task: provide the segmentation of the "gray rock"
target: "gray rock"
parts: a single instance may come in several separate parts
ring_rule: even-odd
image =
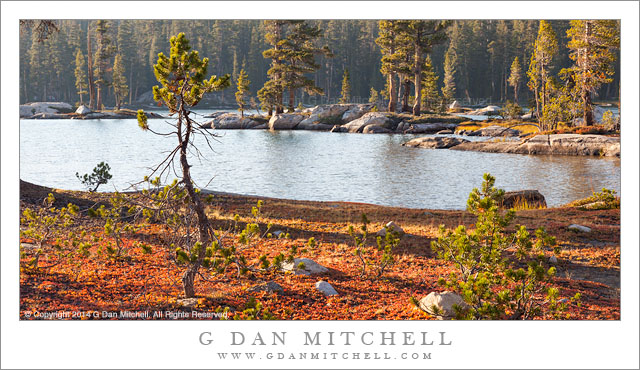
[[[447,135],[454,134],[453,130],[447,129],[446,130],[442,130],[437,132],[436,134],[441,135]]]
[[[347,131],[352,133],[363,132],[365,127],[370,126],[377,126],[382,127],[390,125],[392,121],[389,117],[389,113],[377,112],[370,112],[365,114],[361,117],[343,125],[347,130]]]
[[[394,132],[390,129],[386,128],[382,126],[372,125],[367,125],[362,131],[362,133],[367,134],[389,133],[390,133]]]
[[[475,151],[499,153],[531,154],[552,155],[571,155],[620,156],[620,138],[597,135],[561,134],[556,134],[552,135],[538,135],[519,142],[471,142],[458,145],[452,148],[454,150]]]
[[[270,130],[289,130],[293,129],[304,119],[304,115],[296,114],[285,113],[283,114],[277,114],[271,117],[269,121],[268,126]]]
[[[82,105],[78,107],[75,112],[77,114],[84,115],[88,114],[92,112],[90,108],[89,109],[86,105]]]
[[[62,102],[34,102],[21,105],[19,109],[20,117],[29,117],[41,113],[47,113],[51,114],[60,113],[69,113],[74,112],[73,108],[70,104]]]
[[[250,119],[246,117],[241,117],[240,115],[233,113],[224,113],[216,116],[213,120],[208,123],[208,126],[215,129],[251,129],[261,124],[256,121]]]
[[[519,191],[504,192],[505,194],[502,202],[502,206],[508,209],[512,208],[517,205],[522,205],[525,201],[529,206],[537,208],[541,207],[546,208],[547,205],[545,197],[537,190],[523,190]]]
[[[553,255],[549,258],[549,262],[552,264],[556,264],[558,261],[556,256],[554,255]]]
[[[462,107],[456,99],[454,102],[449,105],[449,109],[455,109],[460,108]]]
[[[435,133],[444,130],[452,130],[456,128],[458,124],[454,123],[432,123],[412,124],[408,128],[406,122],[403,131],[409,133]]]
[[[522,133],[518,130],[503,127],[494,125],[479,129],[474,131],[478,134],[473,136],[490,136],[494,137],[501,136],[518,136]]]
[[[442,293],[434,292],[430,293],[419,301],[419,305],[422,310],[433,315],[447,317],[454,317],[456,312],[453,306],[456,306],[463,310],[469,307],[468,306],[460,295],[454,292],[446,291]]]
[[[320,123],[316,122],[312,123],[306,122],[306,120],[302,120],[295,128],[297,130],[303,130],[324,131],[329,131],[335,126],[333,125]]]
[[[426,136],[424,137],[416,138],[409,141],[403,144],[403,146],[424,148],[431,149],[443,149],[450,148],[465,142],[468,142],[468,140],[460,138],[450,137],[442,137]]]
[[[270,281],[265,283],[254,286],[248,289],[247,290],[247,291],[252,292],[257,292],[278,293],[283,293],[284,291],[282,287],[278,284],[272,281]]]
[[[365,114],[369,112],[373,109],[374,104],[357,104],[346,111],[342,116],[342,121],[346,123],[350,122],[361,117]]]
[[[297,275],[305,275],[322,274],[330,271],[325,267],[310,259],[306,258],[297,258],[292,262],[286,262],[282,264],[282,269],[285,271],[290,271]],[[301,262],[304,264],[304,269],[297,268]]]
[[[573,224],[567,227],[569,228],[567,229],[571,230],[583,232],[587,232],[587,233],[591,231],[591,228],[584,226],[576,224]]]
[[[324,281],[317,281],[315,285],[316,289],[323,293],[326,296],[338,295],[338,292],[328,283]]]
[[[500,115],[501,113],[501,108],[498,106],[491,105],[489,106],[466,113],[468,115],[483,115],[487,116]]]
[[[399,236],[403,236],[405,233],[403,229],[393,221],[389,221],[383,228],[378,231],[376,235],[378,236],[385,237],[387,232],[387,230],[398,233]]]

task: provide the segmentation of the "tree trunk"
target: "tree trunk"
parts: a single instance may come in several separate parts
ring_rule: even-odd
[[[130,65],[130,69],[129,88],[129,102],[128,100],[129,107],[132,103],[133,85],[133,67],[134,66]]]
[[[584,90],[583,91],[582,97],[583,101],[583,114],[584,124],[587,126],[592,126],[593,124],[593,115],[591,103],[591,95],[588,91]]]
[[[179,115],[177,129],[180,146],[180,161],[182,172],[182,181],[193,205],[198,220],[199,240],[203,246],[199,251],[196,261],[189,264],[189,266],[182,276],[183,287],[186,298],[191,298],[195,296],[194,281],[206,253],[206,248],[210,242],[210,225],[209,220],[204,211],[204,206],[194,188],[190,172],[190,166],[187,160],[187,151],[190,139],[190,135],[192,130],[191,122],[188,118],[186,110],[181,105]],[[183,120],[185,125],[184,133],[184,138],[181,136]]]
[[[395,85],[396,81],[395,74],[391,73],[388,77],[389,81],[389,98],[388,111],[392,113],[395,113],[397,104],[397,97],[395,94],[395,89],[396,91]]]
[[[417,49],[416,51],[414,61],[415,65],[414,80],[414,96],[413,115],[418,117],[421,113],[421,102],[422,96],[421,92],[422,92],[421,86],[422,78],[422,67],[421,54]]]
[[[295,101],[295,89],[291,88],[289,90],[289,105],[288,109],[290,113],[293,113],[295,110],[295,105],[294,107]]]
[[[88,64],[87,62],[88,70],[88,75],[89,95],[90,99],[89,101],[89,105],[91,109],[95,109],[95,90],[93,77],[93,73],[92,64],[93,66],[92,57],[92,52],[91,33],[90,28],[91,26],[89,22],[87,33],[87,48]]]
[[[403,83],[403,87],[402,112],[411,112],[411,110],[409,106],[410,84],[411,84],[410,79],[406,75]]]

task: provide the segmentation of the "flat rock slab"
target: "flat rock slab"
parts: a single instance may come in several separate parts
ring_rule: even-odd
[[[517,191],[505,192],[501,205],[506,208],[512,208],[518,205],[524,205],[525,201],[528,206],[537,208],[541,207],[546,208],[547,205],[545,197],[537,190],[523,190]]]
[[[559,134],[552,135],[538,135],[520,142],[467,142],[450,148],[454,150],[475,151],[497,153],[530,154],[551,155],[575,155],[598,156],[620,156],[620,139],[615,137],[610,137],[599,135]]]
[[[297,258],[292,262],[286,262],[282,264],[282,269],[285,271],[290,271],[297,275],[308,275],[321,274],[330,271],[325,267],[310,259],[306,258]],[[303,269],[298,268],[301,262],[305,265]]]
[[[452,137],[431,136],[422,137],[413,139],[401,145],[403,146],[424,148],[431,149],[443,149],[450,148],[455,146],[470,141],[465,139]]]

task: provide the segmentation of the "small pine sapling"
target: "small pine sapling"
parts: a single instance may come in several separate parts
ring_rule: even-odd
[[[107,183],[112,177],[109,171],[111,170],[110,166],[104,162],[100,162],[93,170],[92,174],[85,174],[81,176],[76,171],[76,176],[87,189],[91,192],[96,192],[99,186]]]

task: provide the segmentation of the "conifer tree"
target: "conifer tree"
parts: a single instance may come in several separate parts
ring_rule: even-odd
[[[381,20],[379,23],[379,35],[375,42],[380,46],[382,54],[380,70],[382,74],[387,76],[387,84],[389,100],[388,109],[389,112],[395,112],[397,107],[397,97],[396,93],[397,87],[396,82],[400,61],[402,56],[400,52],[401,46],[398,37],[398,21],[388,20]]]
[[[574,62],[574,66],[569,69],[578,90],[581,98],[584,124],[588,126],[593,125],[592,102],[592,94],[604,84],[612,82],[612,76],[614,72],[613,64],[616,59],[615,51],[620,48],[620,41],[619,20],[571,20],[571,28],[566,32],[570,40],[567,47],[571,50],[570,57]]]
[[[519,61],[519,58],[516,56],[511,66],[509,79],[508,80],[509,85],[513,87],[514,91],[514,101],[518,104],[518,93],[519,89],[522,79],[522,74],[521,70],[522,68]]]
[[[113,80],[112,84],[115,98],[116,106],[116,110],[119,110],[121,105],[123,101],[127,96],[129,92],[129,88],[127,84],[127,80],[125,76],[125,70],[121,55],[117,53],[114,60],[113,71]]]
[[[76,54],[75,67],[75,84],[77,92],[80,98],[80,104],[83,105],[83,95],[87,95],[87,78],[85,70],[86,65],[83,53],[78,47]]]
[[[98,20],[96,23],[96,48],[94,65],[95,69],[96,99],[96,104],[98,109],[102,109],[103,105],[103,93],[110,83],[108,80],[107,75],[108,62],[113,55],[115,50],[107,33],[110,26],[108,21],[104,20]]]
[[[351,99],[351,91],[350,78],[348,69],[344,70],[342,85],[341,96],[339,100],[339,103],[344,104],[348,104]]]
[[[373,87],[371,87],[370,92],[370,96],[368,102],[371,103],[377,104],[379,100],[379,94],[377,90]]]
[[[538,36],[535,41],[534,48],[527,74],[529,78],[528,86],[534,93],[536,101],[536,114],[540,120],[542,110],[548,102],[549,98],[548,86],[550,74],[551,64],[558,51],[558,45],[555,32],[548,22],[541,20],[539,24]]]
[[[264,58],[271,59],[271,67],[267,72],[270,80],[268,88],[265,82],[263,94],[260,94],[264,97],[273,95],[275,98],[275,114],[284,113],[283,102],[283,95],[285,88],[285,78],[286,68],[285,63],[286,51],[283,46],[287,43],[286,35],[288,26],[294,21],[282,20],[265,20],[264,23],[266,29],[265,40],[272,47],[263,52]]]
[[[457,57],[455,49],[450,45],[445,55],[444,70],[444,77],[443,81],[444,85],[442,89],[443,99],[444,104],[447,105],[451,103],[455,98],[456,90],[455,78],[456,70]]]
[[[137,44],[134,35],[134,21],[128,20],[122,20],[118,26],[117,35],[117,51],[121,56],[124,69],[128,72],[128,77],[127,79],[129,87],[128,102],[131,105],[133,97],[134,75],[134,67],[136,66],[137,52]]]
[[[182,281],[185,297],[190,298],[195,296],[194,282],[200,268],[204,263],[208,247],[214,242],[219,242],[204,209],[204,205],[199,193],[195,188],[190,172],[190,166],[186,155],[193,150],[197,151],[191,136],[199,133],[207,135],[200,125],[189,117],[192,108],[201,101],[205,93],[216,91],[229,87],[231,77],[227,74],[221,77],[211,76],[207,81],[208,58],[201,59],[197,51],[192,51],[185,34],[181,33],[170,38],[171,50],[169,58],[162,53],[158,53],[158,60],[154,67],[154,73],[161,86],[153,86],[154,99],[168,108],[171,114],[175,114],[177,118],[174,128],[178,141],[178,145],[161,164],[162,168],[155,168],[161,175],[172,167],[175,156],[179,156],[181,175],[179,183],[186,191],[188,198],[187,206],[196,214],[197,220],[198,235],[196,242],[186,247],[192,257],[188,260],[188,265],[182,277]],[[138,125],[144,130],[150,130],[147,122],[147,118],[143,111],[138,110]],[[186,253],[180,249],[176,253]]]
[[[236,84],[237,86],[237,92],[235,93],[236,101],[239,107],[238,109],[241,113],[241,117],[244,117],[244,112],[246,108],[247,104],[246,100],[249,95],[249,90],[250,82],[247,74],[244,69],[241,69],[238,76]]]
[[[315,41],[322,35],[322,30],[315,26],[311,25],[306,21],[291,21],[290,31],[283,46],[285,57],[284,75],[285,77],[284,86],[289,90],[289,101],[288,105],[289,111],[294,112],[294,102],[296,90],[301,88],[307,93],[311,95],[323,93],[323,89],[316,86],[314,81],[305,75],[313,73],[321,67],[315,60],[316,55],[333,56],[328,46],[319,47],[315,45]]]
[[[88,23],[87,30],[87,63],[88,73],[89,95],[90,100],[89,105],[91,109],[96,109],[95,90],[95,85],[93,71],[93,61],[92,56],[93,54],[92,41],[91,22]]]
[[[428,110],[433,111],[436,107],[441,99],[438,92],[438,77],[434,72],[430,55],[427,55],[422,71],[421,92],[421,106]]]
[[[421,112],[422,95],[422,70],[424,66],[424,61],[427,53],[431,52],[432,47],[445,41],[446,37],[445,29],[451,24],[450,21],[424,20],[412,20],[410,21],[401,21],[402,32],[407,41],[409,49],[413,54],[411,69],[413,74],[414,92],[415,99],[412,111],[413,115],[419,116]],[[405,95],[408,94],[409,86],[405,84]]]

